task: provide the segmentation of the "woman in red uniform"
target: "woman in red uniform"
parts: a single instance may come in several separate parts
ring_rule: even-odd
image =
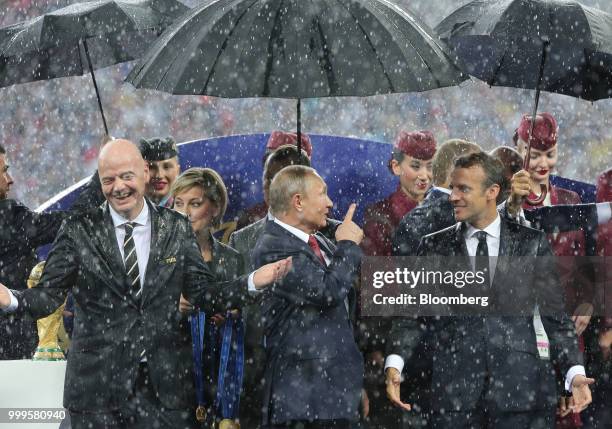
[[[400,178],[397,190],[386,198],[366,208],[364,220],[364,238],[362,245],[365,254],[371,256],[390,256],[392,248],[392,236],[402,218],[422,201],[432,182],[432,159],[436,150],[436,142],[434,136],[428,131],[406,132],[402,131],[396,140],[389,165],[392,174]]]
[[[391,173],[399,178],[399,183],[396,191],[386,198],[366,208],[364,220],[364,239],[361,246],[366,256],[390,256],[392,252],[392,241],[393,235],[402,218],[423,200],[432,183],[432,159],[436,150],[436,142],[433,135],[428,131],[407,132],[402,131],[394,144],[389,167]],[[386,385],[380,382],[380,375],[384,367],[384,340],[390,328],[390,319],[371,318],[362,320],[359,325],[361,332],[361,340],[366,352],[365,386],[369,396],[369,412],[370,426],[379,429],[392,429],[398,427],[401,417],[386,398]]]
[[[586,253],[585,234],[581,230],[569,232],[548,234],[548,240],[554,253],[558,258],[559,273],[565,292],[566,307],[574,322],[576,332],[580,337],[580,345],[583,350],[582,335],[590,320],[593,309],[592,303],[593,297],[593,285],[585,273],[583,266],[576,257],[584,257]],[[569,190],[551,185],[549,178],[551,173],[555,168],[558,158],[557,148],[558,126],[553,116],[548,113],[537,114],[532,137],[531,146],[530,162],[528,168],[531,178],[532,189],[539,190],[541,185],[545,185],[547,189],[546,197],[541,205],[580,204],[581,200],[577,193]],[[531,116],[524,115],[517,131],[517,149],[524,158],[527,152],[527,144],[531,122]],[[569,414],[564,418],[558,418],[556,429],[582,427],[578,415]],[[525,203],[523,209],[528,210],[534,207]],[[536,196],[532,194],[529,198],[533,200]]]

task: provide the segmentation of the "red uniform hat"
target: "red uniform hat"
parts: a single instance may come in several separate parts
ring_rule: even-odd
[[[558,128],[557,123],[553,116],[548,113],[541,113],[536,115],[536,119],[531,142],[531,147],[535,149],[545,151],[550,149],[557,144]],[[517,130],[518,137],[525,142],[528,142],[531,123],[531,115],[523,115],[519,126]]]
[[[431,132],[425,130],[412,132],[401,131],[395,143],[394,148],[411,157],[422,160],[427,160],[432,159],[436,151],[436,140]]]
[[[273,131],[270,136],[267,143],[266,148],[266,152],[270,152],[274,151],[280,147],[286,145],[293,145],[297,146],[297,133],[292,133],[280,131]],[[312,145],[309,136],[303,133],[301,135],[301,147],[306,153],[309,159],[312,155]]]
[[[612,201],[612,169],[610,169],[600,175],[597,182],[596,195],[596,202],[607,202]]]

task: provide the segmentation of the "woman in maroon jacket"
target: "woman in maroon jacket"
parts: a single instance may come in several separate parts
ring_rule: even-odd
[[[428,131],[406,132],[402,131],[395,142],[389,167],[393,175],[399,178],[397,190],[386,198],[366,208],[364,220],[364,231],[365,237],[362,243],[364,254],[370,256],[391,256],[393,234],[403,217],[423,200],[432,183],[432,160],[436,150],[436,142],[434,136]]]
[[[568,232],[548,234],[548,239],[554,254],[558,256],[558,267],[560,276],[565,292],[566,307],[574,322],[576,332],[579,336],[581,351],[585,351],[582,335],[590,321],[593,310],[593,283],[585,272],[584,265],[579,262],[586,254],[586,246],[584,230]],[[531,178],[531,188],[539,190],[541,185],[545,185],[547,189],[546,197],[540,205],[580,204],[581,200],[578,194],[570,190],[555,186],[550,183],[550,174],[555,169],[558,158],[557,146],[558,126],[553,116],[548,113],[537,114],[531,141],[530,162],[528,168]],[[524,115],[517,130],[516,148],[522,156],[526,156],[531,122],[531,116]],[[556,425],[557,429],[568,429],[582,426],[578,414],[569,414],[563,418],[559,418]],[[523,209],[528,210],[535,207],[525,203]],[[529,198],[536,198],[532,193]]]

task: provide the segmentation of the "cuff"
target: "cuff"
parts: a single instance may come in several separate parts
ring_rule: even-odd
[[[611,203],[607,202],[603,203],[597,203],[596,206],[598,220],[598,224],[601,225],[606,223],[612,218],[612,214]]]
[[[398,370],[400,374],[402,373],[404,365],[404,361],[402,357],[398,355],[394,354],[392,354],[386,357],[384,369],[386,372],[387,368],[394,368]]]
[[[248,277],[248,293],[251,295],[256,295],[261,293],[262,291],[259,290],[255,288],[254,280],[254,276],[255,272],[252,272]]]
[[[10,290],[8,291],[10,298],[10,303],[8,307],[0,311],[2,311],[6,313],[11,313],[15,311],[18,307],[18,301],[12,292]]]
[[[582,375],[586,377],[586,374],[584,366],[580,365],[575,365],[570,368],[567,373],[565,380],[565,390],[569,392],[573,391],[572,390],[571,383],[572,385],[573,378],[577,375]]]

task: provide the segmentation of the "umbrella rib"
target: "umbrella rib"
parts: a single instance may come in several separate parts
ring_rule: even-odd
[[[248,7],[246,7],[242,14],[237,18],[233,28],[229,31],[220,48],[218,51],[209,73],[202,89],[201,94],[205,94],[207,88],[221,55],[225,49],[231,36],[232,36],[239,23],[244,17],[251,8],[256,4],[258,0],[254,0]]]
[[[338,90],[338,86],[334,72],[332,66],[330,58],[332,55],[330,51],[320,22],[317,17],[316,24],[317,30],[322,43],[321,46],[323,55],[319,57],[319,61],[320,65],[325,72],[327,77],[330,95],[332,95]]]
[[[365,37],[366,41],[371,48],[374,53],[375,53],[377,60],[381,67],[381,69],[388,83],[391,92],[395,92],[393,84],[387,72],[385,67],[377,53],[377,51],[372,42],[369,36],[359,21],[354,14],[353,14],[342,0],[339,0],[339,2],[347,11],[354,19],[354,20]]]
[[[268,96],[270,93],[270,88],[269,81],[272,73],[272,69],[274,61],[274,50],[273,41],[276,40],[276,36],[281,33],[278,30],[280,22],[282,7],[285,1],[281,0],[276,12],[274,19],[274,23],[272,27],[272,31],[268,40],[266,65],[264,75],[264,84],[262,96]]]

